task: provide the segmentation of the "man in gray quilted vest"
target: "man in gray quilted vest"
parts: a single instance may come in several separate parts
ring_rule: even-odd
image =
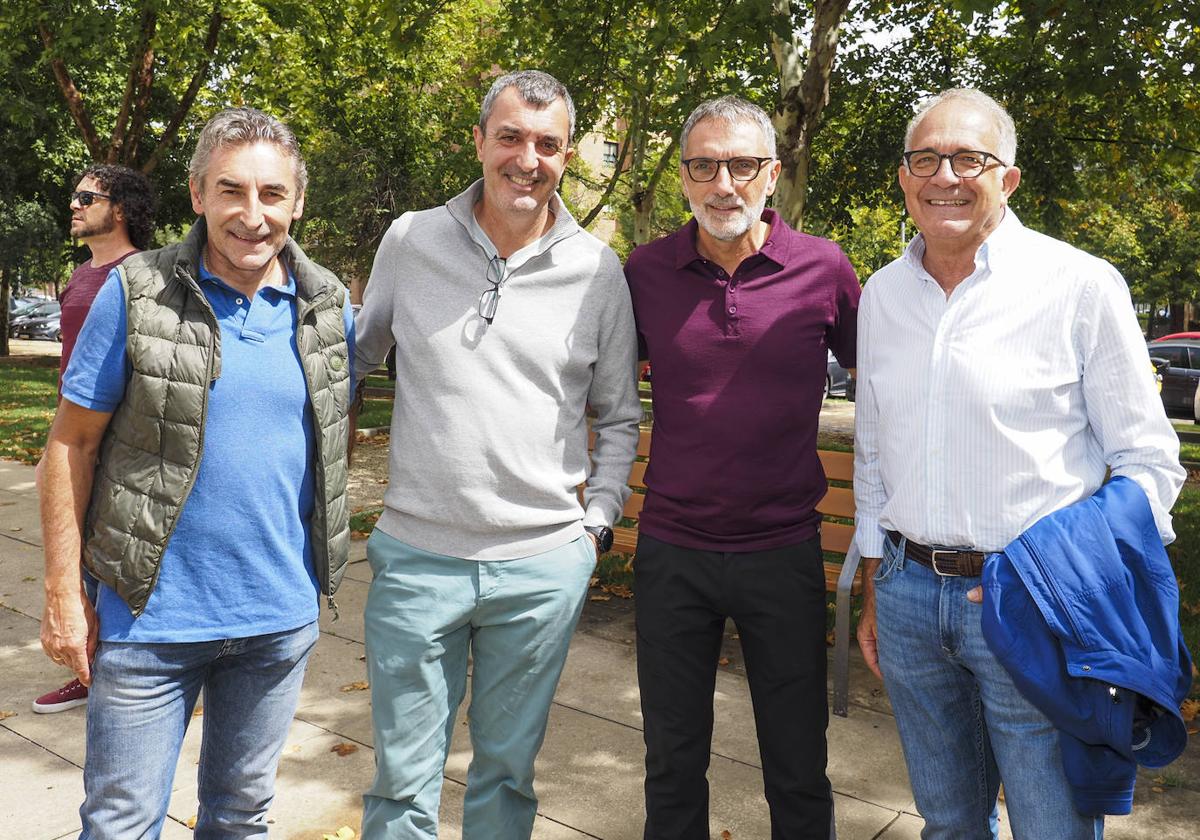
[[[307,657],[316,640],[320,597],[332,598],[346,561],[348,530],[345,497],[353,328],[346,290],[334,275],[309,260],[287,233],[303,211],[307,171],[293,133],[275,118],[240,107],[219,113],[203,129],[190,164],[190,193],[197,218],[183,242],[133,256],[112,271],[97,295],[62,381],[62,396],[41,467],[40,486],[46,569],[42,644],[49,657],[68,666],[89,689],[82,838],[157,837],[165,818],[182,739],[204,689],[203,743],[199,765],[197,837],[264,837],[277,765],[296,706]],[[80,589],[80,560],[101,583],[95,608]]]

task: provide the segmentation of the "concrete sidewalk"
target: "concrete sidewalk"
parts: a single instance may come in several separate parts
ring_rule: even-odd
[[[70,676],[43,656],[38,639],[42,603],[40,534],[31,467],[0,460],[0,839],[45,840],[77,834],[84,753],[84,709],[44,716],[29,711],[32,698],[63,683]],[[590,602],[578,630],[551,715],[548,735],[538,765],[539,814],[533,835],[540,840],[634,840],[641,837],[642,736],[634,662],[631,610],[621,604]],[[338,595],[341,620],[322,619],[322,637],[311,660],[299,710],[279,771],[278,794],[272,810],[273,837],[317,840],[344,827],[359,831],[360,794],[372,777],[373,761],[368,692],[355,685],[365,681],[362,611],[369,579],[364,542],[355,542],[350,569]],[[875,679],[856,661],[852,674],[850,719],[831,718],[829,774],[836,794],[838,836],[844,840],[916,840],[922,823],[913,806],[894,721]],[[729,666],[718,674],[711,772],[712,827],[715,838],[766,840],[770,833],[748,691],[732,641]],[[1200,772],[1194,749],[1168,770],[1142,774],[1133,816],[1108,819],[1109,838],[1189,839],[1200,836]],[[195,789],[200,727],[192,726],[179,761],[164,838],[190,838],[187,823],[196,813]],[[442,838],[459,838],[462,796],[470,754],[462,712],[443,787]]]

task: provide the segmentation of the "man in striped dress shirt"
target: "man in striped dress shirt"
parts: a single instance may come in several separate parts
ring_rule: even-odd
[[[883,677],[895,712],[918,809],[926,820],[923,838],[996,837],[998,787],[1002,781],[1014,838],[1099,838],[1103,821],[1076,813],[1062,767],[1056,729],[1021,694],[985,644],[980,627],[982,562],[1043,516],[1095,493],[1108,471],[1134,479],[1145,490],[1164,542],[1174,539],[1169,512],[1185,476],[1178,463],[1178,444],[1155,390],[1147,353],[1125,282],[1109,263],[1025,228],[1006,204],[1020,182],[1013,120],[994,100],[976,90],[946,90],[921,105],[908,127],[899,177],[908,212],[921,232],[899,258],[869,279],[860,305],[855,490],[858,514],[856,537],[868,576],[858,637],[869,667]]]

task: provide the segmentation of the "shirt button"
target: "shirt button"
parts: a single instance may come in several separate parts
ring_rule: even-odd
[[[235,299],[235,303],[238,305],[242,305],[244,301],[243,302],[243,298],[239,297]]]
[[[735,314],[737,311],[737,307],[735,306],[729,306],[728,309],[729,314]]]

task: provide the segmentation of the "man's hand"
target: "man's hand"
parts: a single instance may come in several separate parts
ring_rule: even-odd
[[[41,626],[41,643],[44,651],[54,662],[68,666],[84,686],[91,686],[91,664],[96,650],[98,634],[98,621],[93,607],[80,586],[72,591],[72,587],[64,587],[47,593]]]
[[[882,558],[862,558],[863,589],[862,593],[863,597],[862,610],[857,626],[856,636],[865,662],[872,672],[882,680],[882,676],[878,662],[877,628],[876,619],[874,584],[873,579]]]
[[[975,587],[968,591],[967,598],[970,602],[980,604],[983,602],[983,590],[981,585]]]

